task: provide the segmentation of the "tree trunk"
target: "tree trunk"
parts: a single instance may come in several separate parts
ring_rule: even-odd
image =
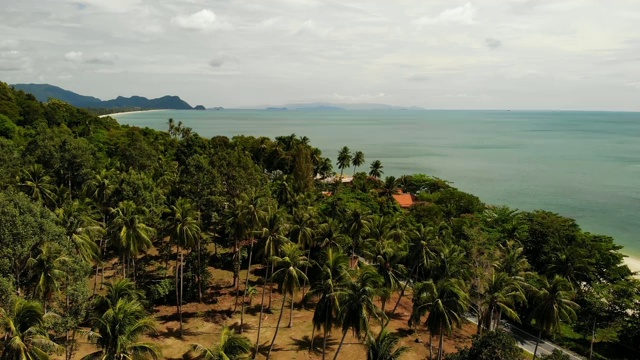
[[[390,322],[392,317],[394,316],[397,309],[408,285],[411,279],[411,277],[417,266],[415,265],[414,265],[411,270],[407,279],[404,285],[401,290],[399,297],[391,313],[384,326],[386,327],[389,323]]]
[[[100,288],[98,289],[102,290],[103,289],[104,281],[104,277],[105,267],[104,262],[101,267],[102,268],[101,275]],[[106,250],[108,242],[108,239],[105,239],[102,251],[103,251],[103,255],[106,254]]]
[[[326,348],[327,338],[328,336],[326,327],[325,326],[324,332],[323,343],[323,347],[322,360],[325,360],[326,352]]]
[[[241,316],[240,329],[239,331],[242,335],[243,331],[244,318],[245,308],[245,304],[248,286],[249,281],[249,277],[252,260],[252,254],[254,241],[251,239],[250,251],[249,255],[249,259],[246,277],[245,282],[245,288],[243,293],[242,304]]]
[[[493,320],[494,312],[495,312],[493,308],[490,308],[489,321],[489,325],[488,323],[489,329],[487,330],[492,331],[493,329]]]
[[[262,292],[261,300],[261,304],[259,316],[259,320],[257,337],[254,355],[253,358],[255,360],[257,356],[257,354],[259,350],[260,342],[259,344],[261,330],[262,320],[264,309],[264,303],[267,284],[266,285],[267,280],[268,270],[268,263],[265,269],[265,274]]]
[[[333,360],[337,360],[338,356],[344,341],[347,333],[349,331],[343,331],[343,335],[340,342],[337,350],[334,356]]]
[[[181,250],[180,255],[181,260],[180,269],[180,311],[179,315],[180,327],[180,336],[182,339],[183,335],[183,318],[182,313],[183,291],[183,282],[184,258],[184,254],[183,250]]]
[[[591,360],[592,359],[594,342],[595,341],[596,329],[596,321],[594,318],[594,321],[592,331],[592,335],[590,347],[589,360]]]
[[[269,281],[269,300],[268,309],[271,313],[272,296],[273,290],[273,285],[272,281]],[[271,273],[273,276],[274,270],[274,264],[272,261],[271,266]]]
[[[272,351],[279,331],[279,327],[281,322],[284,310],[284,308],[286,300],[286,292],[283,293],[283,298],[280,312],[275,332],[266,358],[269,359]]]
[[[290,311],[290,317],[289,321],[288,328],[292,328],[293,326],[293,316],[294,300],[294,296],[295,292],[293,290],[292,292],[290,302],[291,302]]]
[[[303,279],[302,296],[302,298],[303,300],[306,294],[305,289],[306,291],[306,283],[308,276],[308,265],[307,267],[306,265],[304,275],[305,273],[305,279]],[[309,247],[308,251],[307,260],[311,261],[310,260],[311,252],[311,247]]]
[[[438,356],[437,360],[442,360],[443,356],[443,333],[442,324],[440,327],[439,341]]]
[[[180,301],[179,284],[180,259],[180,251],[181,251],[179,242],[178,241],[176,252],[176,256],[175,277],[175,283],[176,305],[176,310],[178,314],[181,314],[181,305]]]
[[[432,360],[432,355],[433,345],[432,341],[433,336],[430,330],[429,335],[429,360]]]
[[[201,263],[201,243],[200,236],[198,236],[197,242],[196,247],[197,245],[197,278],[196,280],[198,284],[198,299],[199,303],[203,303],[202,296],[202,291],[201,276],[202,272]]]
[[[240,245],[237,239],[236,241],[236,257],[234,267],[234,281],[235,293],[236,293],[235,297],[234,314],[237,310],[239,297],[239,281],[241,261],[241,256]]]
[[[539,333],[534,350],[533,356],[533,360],[537,359],[536,358],[537,350],[541,339],[542,331],[541,329],[539,332]]]
[[[315,332],[316,328],[314,324],[312,324],[312,332],[310,340],[310,344],[308,353],[312,353],[311,352],[313,349],[314,344],[314,340]]]

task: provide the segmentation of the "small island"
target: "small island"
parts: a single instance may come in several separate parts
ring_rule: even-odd
[[[192,109],[197,110],[206,110],[206,108],[202,105],[197,105]]]

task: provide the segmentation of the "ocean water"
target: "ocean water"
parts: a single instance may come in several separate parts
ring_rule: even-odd
[[[384,175],[424,173],[452,181],[456,187],[479,196],[485,203],[502,204],[523,210],[545,209],[576,219],[584,230],[613,236],[627,254],[640,258],[640,113],[593,112],[495,111],[266,111],[240,110],[206,111],[167,111],[113,115],[121,123],[166,131],[168,117],[182,122],[204,137],[246,135],[274,137],[293,133],[310,137],[312,145],[322,150],[323,155],[335,159],[341,146],[364,152],[366,163],[379,159],[384,167]]]

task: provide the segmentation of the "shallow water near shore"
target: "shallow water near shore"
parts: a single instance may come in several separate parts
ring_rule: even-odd
[[[274,137],[293,133],[310,137],[312,145],[321,149],[324,155],[335,160],[338,150],[346,144],[353,151],[364,151],[367,164],[376,159],[383,161],[385,175],[424,173],[452,181],[456,187],[479,196],[484,201],[491,204],[503,204],[523,210],[545,209],[576,219],[583,229],[612,236],[625,247],[622,252],[640,258],[640,139],[640,113],[590,112],[506,111],[264,111],[253,110],[182,111],[168,110],[111,115],[121,123],[166,131],[168,118],[180,121],[204,137],[246,135]]]

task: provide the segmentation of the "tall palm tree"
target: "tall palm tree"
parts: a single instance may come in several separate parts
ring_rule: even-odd
[[[129,301],[138,300],[144,297],[144,293],[140,290],[137,289],[135,283],[129,279],[124,278],[110,282],[105,285],[106,289],[106,293],[104,294],[97,295],[93,302],[93,311],[96,316],[100,316],[110,309],[116,306],[119,300],[125,300]]]
[[[40,249],[40,252],[37,257],[28,259],[27,265],[30,269],[36,284],[34,290],[36,295],[42,299],[44,304],[44,311],[47,311],[48,304],[54,294],[59,291],[59,282],[65,278],[66,273],[63,269],[65,265],[69,263],[70,259],[62,255],[62,248],[56,244],[47,241]]]
[[[313,349],[314,334],[316,330],[323,330],[323,360],[325,359],[326,353],[326,346],[328,335],[333,327],[336,323],[340,308],[339,297],[345,283],[349,278],[349,258],[340,250],[335,250],[330,247],[323,251],[322,258],[321,277],[313,286],[307,297],[319,296],[315,306],[312,320],[313,326],[309,351]]]
[[[536,346],[534,350],[533,359],[536,358],[538,346],[543,332],[551,333],[559,327],[561,321],[570,322],[576,319],[575,309],[580,306],[571,300],[575,295],[572,285],[568,280],[560,276],[555,276],[550,283],[545,276],[539,278],[540,283],[537,291],[535,292],[533,300],[534,308],[531,314],[532,319],[535,321],[535,325],[539,330]]]
[[[425,324],[430,334],[430,360],[432,357],[432,335],[439,335],[439,347],[437,357],[438,360],[443,359],[443,338],[445,334],[451,334],[452,330],[454,326],[461,327],[465,313],[468,307],[469,301],[468,297],[464,290],[464,285],[461,280],[453,279],[447,279],[435,283],[432,281],[423,282],[416,285],[414,289],[414,299],[413,312],[410,321],[414,323],[418,321],[421,316],[428,312]]]
[[[112,225],[117,237],[118,244],[122,254],[123,277],[127,277],[127,269],[130,262],[133,262],[134,270],[134,280],[135,278],[135,259],[139,254],[152,246],[151,237],[154,232],[152,228],[143,223],[143,217],[144,209],[132,202],[127,200],[120,203],[117,208],[112,208],[111,211],[113,218]]]
[[[152,343],[137,342],[141,335],[155,332],[156,324],[153,318],[149,317],[140,303],[136,300],[119,299],[117,303],[102,314],[91,319],[92,329],[86,336],[91,340],[95,340],[100,350],[84,356],[82,360],[123,359],[161,359],[162,355],[158,346]]]
[[[95,220],[96,214],[90,200],[85,198],[84,200],[75,200],[71,202],[67,202],[62,208],[57,209],[56,213],[60,224],[66,231],[66,236],[70,243],[75,249],[78,256],[87,263],[98,260],[100,248],[96,243],[94,239],[101,238],[105,233],[102,223]]]
[[[50,358],[49,353],[59,350],[59,346],[49,339],[47,332],[43,327],[43,323],[46,317],[45,313],[41,304],[35,301],[31,301],[20,298],[16,298],[11,307],[6,310],[0,307],[0,330],[3,336],[3,344],[0,353],[0,359],[35,359],[46,360]]]
[[[369,232],[370,223],[366,215],[359,210],[355,209],[348,214],[347,223],[347,233],[351,236],[352,240],[352,255],[356,255],[359,248],[360,242],[362,239],[363,235]]]
[[[222,330],[219,343],[212,348],[208,348],[199,344],[192,344],[191,350],[206,360],[236,360],[245,359],[252,349],[251,341],[246,337],[235,333],[229,327],[225,326]]]
[[[369,251],[365,254],[373,267],[383,280],[383,285],[381,295],[381,310],[384,315],[386,303],[392,293],[400,287],[400,278],[406,274],[406,268],[401,262],[405,255],[401,245],[389,240],[390,241],[376,242],[373,251]]]
[[[291,308],[293,310],[294,296],[295,290],[300,287],[300,280],[307,278],[299,268],[309,264],[301,249],[295,244],[289,242],[283,246],[282,251],[284,255],[282,258],[278,257],[273,257],[278,265],[279,269],[272,275],[272,279],[278,283],[280,289],[283,294],[283,298],[277,325],[276,330],[267,355],[267,359],[269,359],[275,343],[284,311],[287,294],[291,295]],[[289,327],[293,326],[292,318],[293,314],[291,310],[290,317]]]
[[[354,168],[354,177],[356,172],[357,167],[359,167],[363,165],[365,161],[364,154],[362,151],[356,151],[353,155],[353,157],[351,161],[351,163]]]
[[[338,320],[342,328],[342,337],[337,350],[334,356],[334,360],[337,359],[345,339],[347,333],[351,329],[356,337],[360,339],[364,335],[370,332],[369,317],[372,316],[378,321],[383,315],[374,303],[374,297],[377,293],[377,289],[383,285],[383,281],[373,268],[367,266],[360,269],[355,279],[347,285],[339,300],[341,305],[340,311],[338,315]]]
[[[367,360],[397,360],[410,349],[409,347],[403,346],[398,347],[399,338],[393,335],[391,335],[385,327],[381,329],[380,333],[375,337],[369,334],[366,345],[367,349]]]
[[[176,305],[179,316],[180,330],[180,336],[183,336],[183,324],[182,313],[183,291],[184,259],[184,248],[193,248],[201,235],[201,231],[198,220],[199,214],[190,200],[182,198],[180,198],[170,208],[170,216],[168,220],[168,232],[173,243],[176,244],[176,264],[175,271]]]
[[[348,168],[351,164],[352,156],[350,152],[350,149],[346,146],[344,146],[339,152],[337,160],[337,164],[339,169],[341,170],[340,177],[341,178],[343,177],[343,173],[345,168]]]
[[[85,194],[99,206],[102,217],[102,228],[107,229],[107,219],[109,212],[109,205],[112,195],[116,188],[116,186],[112,180],[115,174],[115,170],[109,170],[103,169],[100,173],[96,174],[84,184],[84,188]],[[99,246],[99,250],[104,254],[107,245],[106,230],[100,239]],[[94,288],[93,292],[96,293],[96,287],[99,271],[101,267],[99,261],[96,268]],[[103,267],[102,276],[102,280],[104,280],[104,269]],[[100,260],[99,258],[95,260]]]
[[[298,208],[293,211],[293,214],[289,228],[289,239],[299,245],[303,249],[307,249],[307,258],[311,259],[311,249],[315,244],[315,235],[313,227],[314,225],[314,219],[310,211],[308,211]],[[302,296],[305,296],[306,281],[304,281],[302,289]],[[305,270],[305,275],[307,275],[308,266]]]
[[[244,228],[250,244],[248,264],[242,301],[242,306],[240,328],[240,334],[243,330],[245,305],[246,301],[247,291],[249,287],[249,274],[251,270],[253,250],[255,241],[254,235],[266,213],[266,212],[263,208],[263,196],[254,191],[250,194],[242,193],[236,205],[238,208],[238,219],[240,223],[244,224]]]
[[[56,200],[55,192],[56,190],[53,180],[47,173],[43,166],[39,164],[33,164],[27,169],[23,170],[21,175],[18,180],[20,187],[24,189],[25,193],[31,197],[35,201],[43,203],[49,206],[55,206]]]
[[[378,179],[384,174],[382,162],[381,164],[380,160],[376,160],[371,163],[370,168],[369,176],[371,176],[377,179]]]
[[[481,306],[485,309],[484,314],[485,319],[479,319],[486,325],[489,330],[493,330],[498,327],[502,314],[515,321],[520,323],[520,319],[514,308],[516,304],[526,301],[523,291],[514,278],[505,273],[500,272],[498,273],[493,273],[488,282],[484,294],[484,299]]]

